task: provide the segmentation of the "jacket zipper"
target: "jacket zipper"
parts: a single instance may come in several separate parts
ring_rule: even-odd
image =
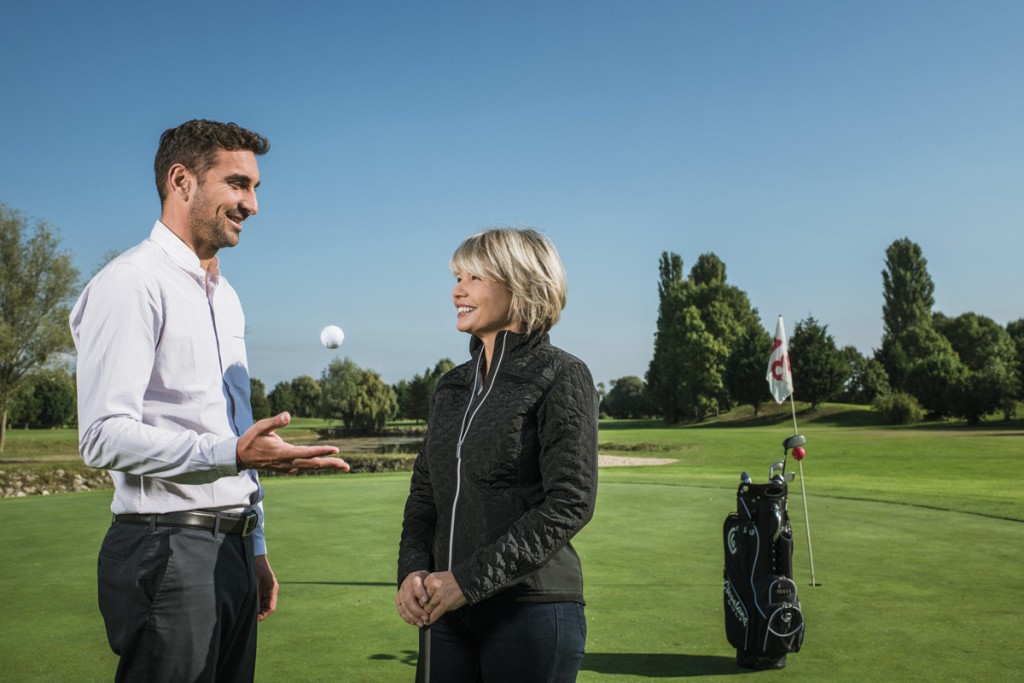
[[[476,382],[479,377],[480,366],[485,354],[482,348],[475,369],[474,380],[472,384],[470,400],[464,415],[457,444],[456,456],[457,466],[456,488],[451,511],[451,519],[449,535],[449,546],[447,570],[451,571],[455,538],[454,539],[457,506],[461,490],[461,468],[462,462],[461,449],[473,420],[492,389],[505,353],[508,334],[502,335],[500,353],[489,369],[489,380],[483,397],[473,406],[473,394],[476,390]]]

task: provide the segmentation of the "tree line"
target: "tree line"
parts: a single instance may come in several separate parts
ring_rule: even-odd
[[[934,287],[920,246],[904,237],[887,247],[882,275],[884,333],[880,347],[867,356],[851,346],[838,347],[827,327],[812,316],[797,322],[788,344],[796,394],[814,408],[827,401],[872,405],[895,423],[952,417],[974,423],[995,412],[1011,419],[1024,395],[1024,317],[1003,326],[975,311],[952,316],[934,310]],[[725,264],[713,253],[702,254],[686,275],[680,255],[664,251],[658,265],[659,306],[652,357],[644,379],[629,375],[599,386],[604,414],[613,417],[658,417],[670,423],[703,419],[739,405],[752,405],[756,415],[769,396],[765,375],[772,340],[745,292],[727,282]],[[4,448],[7,425],[35,428],[76,424],[75,380],[64,360],[73,350],[67,319],[80,287],[78,271],[52,228],[0,203],[0,453]],[[426,421],[435,384],[455,363],[445,358],[411,378],[388,386],[374,370],[361,368],[349,359],[335,359],[316,380],[308,374],[277,384],[269,393],[261,380],[251,379],[252,409],[256,419],[286,410],[296,415],[337,421],[350,433],[378,432],[393,418]]]
[[[456,366],[450,359],[444,359],[422,373],[393,385],[387,385],[375,371],[361,368],[350,359],[334,359],[316,380],[307,374],[279,383],[267,394],[265,383],[255,377],[250,379],[252,415],[257,420],[285,411],[295,416],[320,418],[338,423],[341,432],[353,434],[369,434],[382,432],[389,421],[402,419],[426,422],[429,410],[429,402],[440,376]],[[38,370],[27,375],[14,393],[8,407],[8,427],[27,429],[77,427],[77,403],[75,377],[67,367],[59,365]]]
[[[1014,418],[1019,400],[1024,399],[1024,318],[1003,326],[983,315],[970,311],[954,317],[934,310],[934,287],[921,246],[903,237],[887,247],[882,277],[884,330],[881,346],[868,357],[852,346],[838,347],[828,328],[811,315],[796,324],[788,345],[796,396],[816,408],[825,401],[872,405],[893,423],[904,423],[953,417],[975,424],[987,415],[1000,414],[1006,419]],[[659,263],[659,309],[653,356],[644,379],[634,376],[613,380],[601,406],[610,417],[658,416],[669,422],[701,419],[739,405],[753,405],[755,416],[769,396],[765,376],[772,341],[745,293],[727,282],[725,264],[712,253],[703,254],[684,278],[681,257],[665,251]]]
[[[284,411],[300,416],[316,417],[341,423],[344,431],[351,433],[380,433],[389,421],[396,419],[426,421],[429,413],[429,401],[439,379],[456,365],[447,357],[410,380],[402,380],[394,385],[387,385],[376,371],[361,368],[350,359],[333,359],[317,381],[308,375],[280,382],[267,394],[263,383],[257,379],[251,380],[253,418],[259,419]]]

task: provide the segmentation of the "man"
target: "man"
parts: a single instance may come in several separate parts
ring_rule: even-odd
[[[333,446],[290,446],[275,433],[291,420],[287,412],[253,424],[244,338],[245,320],[237,295],[219,271],[217,251],[238,244],[244,220],[257,213],[256,189],[260,182],[256,157],[269,151],[268,140],[236,125],[195,119],[163,133],[155,160],[156,182],[163,210],[148,239],[111,261],[88,283],[71,313],[70,323],[77,350],[80,451],[87,465],[108,470],[114,482],[113,521],[101,547],[98,566],[99,602],[111,648],[120,658],[115,680],[164,681],[252,681],[255,669],[256,623],[275,611],[278,585],[267,558],[263,529],[262,491],[255,468],[288,471],[325,468],[349,470]]]

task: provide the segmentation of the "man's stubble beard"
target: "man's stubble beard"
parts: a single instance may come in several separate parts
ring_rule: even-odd
[[[218,250],[235,246],[238,242],[238,236],[226,226],[227,217],[219,214],[216,206],[209,201],[203,189],[203,184],[198,184],[195,198],[195,202],[189,213],[188,219],[190,232],[196,241],[197,248],[212,250],[215,255]]]

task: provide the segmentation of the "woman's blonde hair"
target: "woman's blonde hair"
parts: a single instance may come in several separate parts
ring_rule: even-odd
[[[535,229],[495,228],[478,233],[466,239],[453,254],[450,261],[452,275],[465,272],[499,283],[512,293],[511,313],[512,321],[522,324],[527,335],[536,332],[547,333],[557,322],[567,301],[567,280],[561,260],[553,244]]]

